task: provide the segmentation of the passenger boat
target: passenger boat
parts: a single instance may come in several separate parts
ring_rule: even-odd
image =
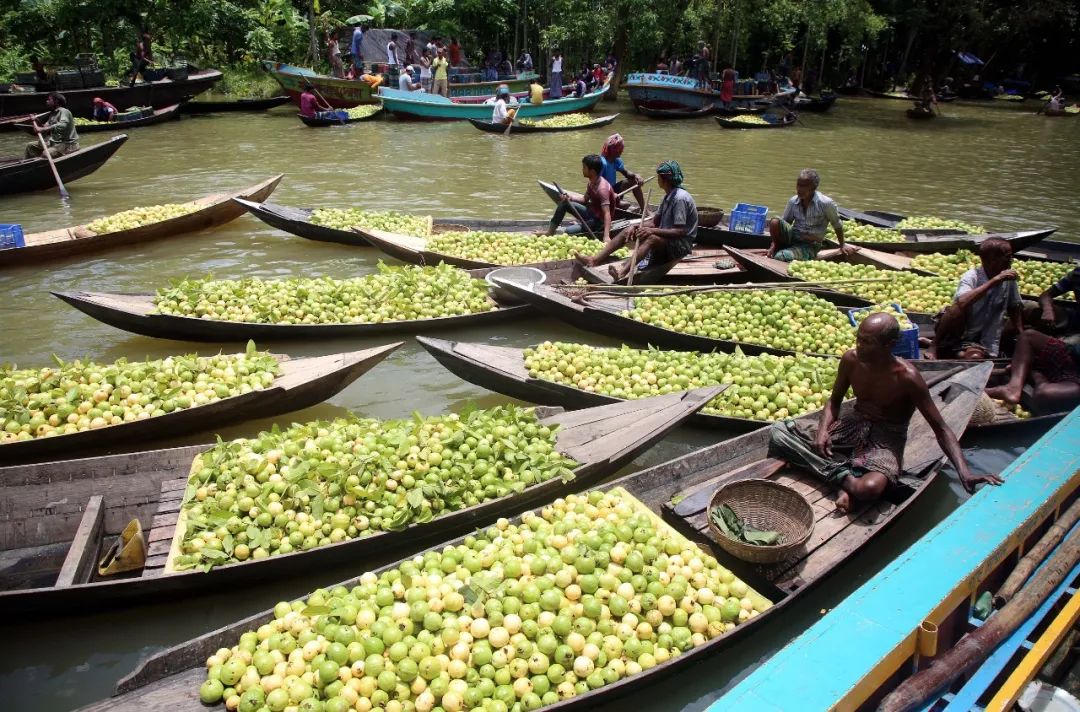
[[[747,642],[761,631],[766,621],[781,617],[791,604],[854,556],[895,522],[937,477],[943,459],[930,428],[918,414],[912,420],[903,467],[912,484],[896,492],[895,498],[862,508],[850,516],[835,516],[827,505],[829,495],[820,482],[768,458],[768,429],[762,429],[633,474],[596,489],[604,492],[617,487],[631,505],[654,514],[656,523],[673,537],[687,537],[774,604],[769,609],[725,633],[633,676],[556,702],[547,709],[587,710],[641,691],[670,674],[687,669],[711,655]],[[819,502],[815,534],[796,558],[768,567],[751,565],[731,557],[701,531],[700,516],[685,511],[722,484],[755,476],[772,478]],[[86,712],[109,712],[158,706],[181,710],[199,710],[198,689],[206,677],[205,660],[219,648],[236,644],[240,634],[273,619],[273,611],[269,609],[153,655],[118,683],[115,696],[85,708]],[[989,369],[976,367],[951,376],[932,387],[932,395],[948,425],[959,434],[964,430]],[[690,495],[677,504],[671,502],[689,491]],[[343,582],[345,587],[355,585],[359,578]]]
[[[262,389],[150,418],[126,422],[96,429],[51,437],[0,443],[0,464],[4,465],[53,459],[67,459],[93,451],[102,452],[106,447],[129,451],[155,439],[161,439],[194,432],[201,432],[217,426],[286,413],[316,405],[336,394],[379,363],[403,343],[399,342],[375,348],[316,357],[291,359],[280,355],[281,373],[268,388]]]
[[[570,126],[537,126],[515,122],[510,127],[510,134],[546,133],[575,131],[596,128],[610,125],[620,114],[615,114],[608,116],[600,117],[578,125]],[[488,120],[469,118],[470,123],[476,128],[487,133],[504,134],[507,128],[505,124],[495,124]]]
[[[190,202],[197,209],[187,214],[134,228],[108,233],[94,233],[87,225],[83,225],[29,234],[24,237],[25,247],[0,249],[0,268],[25,265],[107,249],[116,246],[144,242],[215,227],[231,221],[244,214],[244,208],[233,201],[236,197],[263,201],[273,192],[282,178],[283,174],[234,192],[211,194]]]
[[[377,95],[385,109],[399,118],[421,120],[460,120],[471,119],[490,120],[493,109],[491,104],[461,101],[433,94],[403,91],[380,87]],[[559,114],[591,111],[608,91],[610,85],[606,84],[601,88],[579,97],[568,97],[556,99],[547,99],[540,104],[524,102],[517,105],[517,119],[552,116]]]
[[[132,86],[100,87],[62,91],[66,100],[66,106],[76,116],[91,116],[93,111],[93,99],[99,97],[118,107],[141,106],[150,106],[156,109],[179,104],[208,90],[222,78],[222,72],[211,69],[190,71],[186,79],[162,79],[149,82],[139,81]],[[0,93],[0,117],[14,117],[39,114],[48,110],[46,100],[49,92]]]
[[[327,103],[334,108],[350,108],[359,104],[379,104],[378,94],[367,82],[321,75],[308,68],[300,67],[282,62],[264,60],[260,63],[298,107],[304,83],[310,83],[324,98]],[[527,95],[530,83],[538,77],[534,72],[509,80],[468,83],[450,83],[448,87],[451,98],[479,97],[484,98],[492,96],[500,85],[507,84],[512,94]]]
[[[713,82],[703,86],[695,77],[678,76],[662,73],[631,73],[626,76],[621,85],[627,89],[631,101],[635,107],[644,107],[652,109],[694,110],[720,104],[721,94]],[[775,95],[733,95],[732,102],[735,107],[747,107],[759,102],[781,100],[792,97],[796,92],[792,89]]]
[[[1076,541],[1075,502],[1080,482],[1080,413],[1078,409],[1002,471],[1003,485],[986,489],[967,501],[783,649],[756,668],[707,709],[711,712],[732,712],[750,709],[881,709],[882,698],[919,669],[961,671],[943,657],[964,634],[986,624],[976,612],[975,602],[998,594],[1007,578],[1022,584],[1039,564]],[[1046,587],[1048,593],[1008,636],[995,645],[982,645],[973,665],[956,680],[924,699],[913,696],[890,700],[887,710],[904,701],[911,709],[1012,710],[1020,693],[1044,664],[1052,650],[1074,626],[1080,607],[1077,589],[1080,566],[1060,562],[1056,569],[1060,584]],[[1053,527],[1057,536],[1041,542]],[[1034,559],[1025,555],[1038,549]],[[1029,709],[1055,709],[1036,705]],[[823,650],[836,651],[823,657]]]
[[[0,599],[6,612],[49,616],[79,614],[120,606],[217,591],[229,586],[249,586],[290,574],[315,574],[317,583],[332,583],[316,577],[323,566],[349,561],[362,568],[364,559],[392,550],[416,551],[424,544],[469,531],[590,486],[624,467],[722,390],[721,386],[570,412],[559,409],[537,409],[541,424],[558,428],[556,450],[578,462],[573,478],[556,477],[512,494],[438,516],[429,521],[307,550],[215,566],[209,570],[175,570],[170,563],[182,505],[187,496],[189,474],[202,467],[200,455],[212,446],[202,445],[29,466],[0,468],[0,502],[20,504],[0,526],[0,542],[5,558],[21,564],[0,571]],[[144,569],[125,578],[99,578],[94,570],[100,544],[114,536],[134,517],[140,520],[149,546]],[[181,710],[188,701],[198,704],[198,696],[178,698]]]
[[[265,111],[290,102],[290,97],[285,95],[266,98],[241,98],[236,100],[216,101],[189,101],[181,104],[181,113],[197,115],[212,113]]]
[[[0,195],[4,195],[53,189],[57,186],[47,158],[41,157],[29,159],[0,157]],[[129,138],[123,133],[101,143],[83,148],[55,159],[54,163],[59,176],[65,185],[98,170]]]
[[[342,126],[354,123],[375,120],[383,113],[383,109],[380,108],[372,113],[366,115],[353,117],[346,115],[332,118],[327,116],[305,116],[298,113],[297,116],[305,125],[312,127],[319,127]]]
[[[151,114],[139,118],[126,120],[119,120],[111,122],[98,122],[76,125],[78,134],[100,132],[114,132],[139,127],[153,125],[162,123],[180,118],[181,103],[162,108],[153,110]],[[14,125],[27,133],[33,133],[33,126],[29,123],[18,123]],[[46,114],[38,117],[39,122]],[[93,114],[88,114],[85,118],[90,118]]]
[[[236,198],[237,203],[241,205],[253,215],[272,227],[309,240],[365,247],[371,247],[371,243],[360,234],[352,230],[344,230],[318,225],[310,220],[314,209],[304,208],[296,208],[273,203],[263,203]],[[440,231],[454,229],[463,230],[530,232],[548,225],[547,220],[508,220],[459,218],[455,217],[442,219],[433,223],[433,230]]]
[[[767,123],[750,122],[741,120],[737,118],[732,118],[716,117],[717,123],[722,127],[728,129],[770,129],[790,127],[798,120],[798,116],[794,113],[789,113],[780,118],[774,119],[765,114],[761,118]]]

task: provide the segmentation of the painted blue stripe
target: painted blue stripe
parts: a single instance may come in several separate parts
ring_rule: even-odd
[[[1002,472],[1006,482],[999,487],[985,487],[843,602],[708,708],[710,712],[785,709],[825,710],[829,709],[916,629],[930,612],[985,561],[1024,522],[1080,469],[1080,408],[1067,417]]]

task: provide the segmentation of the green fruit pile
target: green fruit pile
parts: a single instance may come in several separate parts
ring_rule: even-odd
[[[1024,260],[1013,258],[1012,267],[1018,274],[1020,291],[1024,294],[1035,296],[1039,295],[1074,269],[1073,263]],[[913,267],[938,274],[944,277],[957,279],[969,270],[980,266],[978,255],[971,251],[963,250],[951,255],[933,253],[918,255],[912,262]],[[1060,298],[1072,298],[1071,293]]]
[[[969,234],[983,234],[988,231],[982,226],[958,220],[952,220],[935,217],[914,216],[905,218],[896,225],[896,229],[956,230]]]
[[[994,99],[1000,100],[1016,102],[1023,102],[1025,98],[1021,95],[1004,93],[995,95]]]
[[[346,231],[356,228],[369,228],[394,233],[420,237],[431,235],[432,220],[431,216],[416,216],[393,211],[370,211],[354,208],[345,210],[332,209],[317,209],[313,211],[310,220],[315,225]]]
[[[173,561],[174,569],[200,568],[303,550],[427,522],[443,514],[522,491],[529,486],[557,477],[572,478],[574,462],[556,451],[556,429],[540,424],[532,410],[510,405],[445,416],[384,421],[353,418],[294,425],[285,431],[262,432],[258,437],[223,443],[201,455],[194,465],[182,510],[185,526],[180,553]]]
[[[195,354],[142,362],[129,362],[124,358],[108,365],[79,360],[64,362],[56,358],[58,366],[36,369],[0,368],[0,443],[70,434],[163,415],[269,387],[280,372],[279,363],[272,354],[256,351],[250,342],[246,354],[200,357]]]
[[[857,324],[859,324],[872,314],[879,313],[884,313],[893,316],[897,321],[901,330],[909,330],[915,326],[903,311],[897,309],[895,305],[891,304],[877,304],[864,309],[860,309],[854,312],[854,318]]]
[[[219,649],[206,660],[207,678],[200,690],[201,701],[244,712],[260,710],[427,712],[536,710],[639,674],[729,632],[773,605],[708,554],[647,512],[630,495],[614,490],[569,496],[511,523],[504,519],[455,545],[418,555],[382,573],[364,573],[356,586],[316,590],[305,600],[277,603],[270,621],[241,635],[236,645]]]
[[[434,235],[427,240],[427,249],[437,253],[499,265],[517,265],[560,260],[572,259],[576,253],[590,255],[600,250],[601,243],[584,235],[557,234],[549,236],[504,232],[469,231],[465,232],[450,232]],[[624,248],[616,252],[616,257],[623,257],[629,254]]]
[[[845,240],[851,242],[889,243],[904,242],[906,238],[898,230],[878,227],[845,220],[843,226]],[[835,232],[830,224],[826,237],[835,240]]]
[[[378,323],[437,318],[487,312],[498,308],[489,297],[487,285],[483,280],[473,279],[467,272],[448,265],[432,267],[388,266],[380,262],[376,274],[352,279],[313,278],[220,280],[184,280],[156,293],[154,303],[156,313],[224,321],[276,324],[335,324]]]
[[[670,330],[709,338],[758,344],[774,348],[808,353],[841,354],[854,346],[854,335],[847,317],[826,300],[804,292],[731,290],[660,297],[636,298],[632,310],[623,312],[624,316]]]
[[[753,114],[741,114],[737,117],[729,120],[736,123],[749,124],[765,125],[773,123],[760,116]]]
[[[793,262],[789,266],[790,275],[812,282],[851,279],[863,279],[882,280],[869,283],[857,283],[829,286],[830,289],[861,297],[876,303],[897,303],[909,311],[933,314],[952,303],[957,284],[955,280],[939,277],[920,276],[910,272],[878,269],[872,266],[814,260]]]
[[[571,127],[580,126],[591,122],[595,119],[588,114],[580,113],[570,113],[550,117],[542,119],[522,119],[518,122],[523,126],[552,128],[561,127]]]
[[[99,234],[103,234],[136,228],[189,214],[197,210],[199,206],[193,203],[167,204],[151,206],[138,207],[95,220],[87,225],[88,229]]]
[[[730,384],[726,390],[703,408],[703,413],[764,421],[772,421],[800,415],[820,408],[829,395],[837,372],[838,360],[829,358],[766,355],[748,356],[738,353],[701,353],[621,348],[598,348],[581,344],[545,342],[524,352],[524,361],[531,377],[564,384],[592,392],[624,399],[636,399],[714,385]]]
[[[349,119],[357,119],[369,117],[382,109],[381,105],[359,105],[346,110]]]
[[[93,126],[102,125],[109,122],[102,122],[90,119],[79,117],[74,117],[74,122],[76,126]]]

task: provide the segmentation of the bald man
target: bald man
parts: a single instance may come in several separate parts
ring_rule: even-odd
[[[902,470],[903,456],[910,419],[917,409],[934,431],[939,446],[957,471],[961,484],[971,494],[978,483],[1001,484],[1001,479],[993,475],[975,476],[970,472],[956,437],[942,418],[919,371],[906,361],[892,354],[900,334],[899,324],[890,314],[876,313],[864,320],[859,328],[855,348],[847,351],[842,357],[830,399],[824,408],[815,432],[803,432],[792,419],[772,425],[771,444],[778,455],[793,465],[809,470],[840,489],[836,502],[837,508],[846,512],[854,508],[856,501],[864,503],[879,499],[891,485],[897,484]],[[854,392],[856,404],[841,418],[841,405],[850,387]],[[842,457],[834,456],[834,448],[844,452]]]

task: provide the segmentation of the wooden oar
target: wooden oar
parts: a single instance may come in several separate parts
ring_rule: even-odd
[[[585,228],[589,235],[593,239],[597,239],[595,234],[585,220],[582,219],[573,208],[569,205],[570,201],[566,200],[568,206],[568,210],[574,217],[581,226]],[[559,192],[561,194],[565,194],[557,183],[554,183],[555,187]]]
[[[62,199],[69,199],[70,196],[63,183],[56,168],[55,163],[50,153],[47,145],[42,134],[38,130],[38,126],[35,120],[32,119],[32,125],[38,138],[45,157],[49,165],[60,193]]]
[[[627,286],[632,286],[638,262],[636,251],[636,247],[641,242],[637,235],[635,235],[634,244],[630,247],[631,251],[630,261],[631,260],[628,276]],[[643,209],[639,225],[639,231],[643,226],[646,217],[645,212]],[[644,203],[648,205],[651,199],[651,188]]]
[[[623,191],[616,194],[616,198],[620,198],[626,194],[632,191],[637,187],[641,187],[655,179],[656,175],[653,175],[643,181],[640,186],[636,184],[628,188]],[[646,201],[646,205],[648,204]]]
[[[519,102],[518,108],[514,113],[504,132],[503,136],[509,136],[513,125],[517,119],[517,115],[521,106]]]

